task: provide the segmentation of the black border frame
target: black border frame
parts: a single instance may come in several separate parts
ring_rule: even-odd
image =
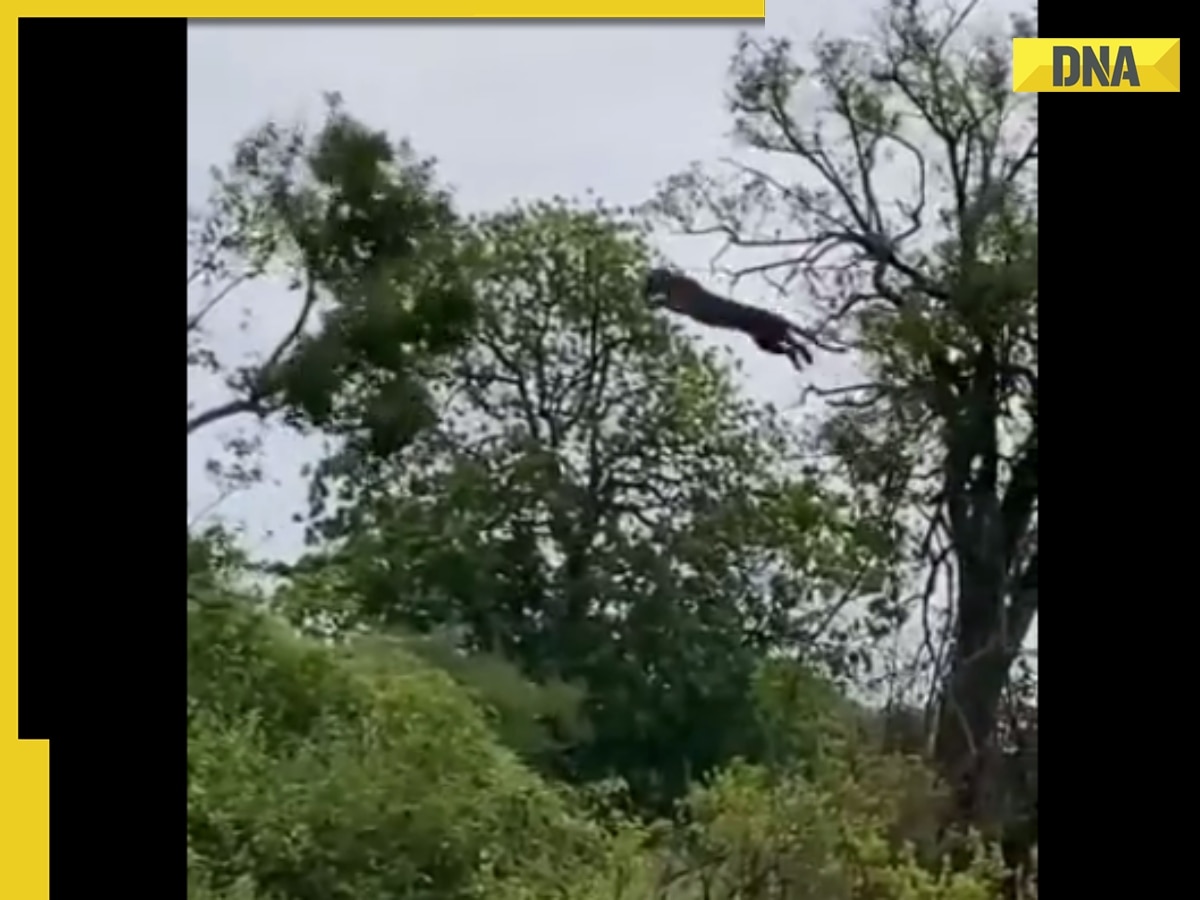
[[[1182,543],[1184,530],[1146,520],[1150,505],[1167,507],[1188,486],[1190,416],[1178,416],[1191,335],[1182,320],[1189,249],[1185,248],[1183,107],[1181,94],[1112,95],[1039,95],[1039,287],[1048,289],[1047,321],[1039,322],[1051,347],[1048,453],[1052,507],[1048,579],[1061,578],[1046,616],[1039,616],[1039,645],[1046,642],[1049,656],[1039,659],[1039,704],[1051,707],[1039,720],[1039,782],[1049,784],[1049,853],[1038,874],[1047,895],[1132,896],[1170,894],[1161,862],[1182,851],[1154,804],[1162,789],[1149,772],[1174,778],[1167,745],[1153,737],[1180,703],[1166,700],[1175,684],[1163,664],[1183,653],[1191,631],[1170,627]],[[1167,4],[1069,5],[1061,0],[1040,0],[1038,36],[1070,38],[1181,38],[1185,30],[1179,8]]]
[[[23,430],[20,478],[29,526],[19,549],[26,587],[20,596],[19,739],[50,739],[51,776],[50,819],[51,891],[58,896],[141,889],[156,895],[184,885],[184,606],[170,598],[172,559],[182,558],[165,525],[183,506],[164,486],[182,475],[183,445],[169,446],[171,400],[161,384],[171,367],[169,295],[178,281],[167,262],[179,249],[164,223],[178,220],[186,190],[181,162],[186,140],[186,20],[60,18],[19,20],[19,243]]]

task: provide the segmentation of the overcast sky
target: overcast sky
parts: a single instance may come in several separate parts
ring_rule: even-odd
[[[716,24],[328,24],[191,24],[188,41],[188,203],[199,204],[207,192],[209,167],[226,163],[233,143],[267,118],[318,117],[323,91],[339,91],[351,115],[396,137],[410,137],[419,153],[438,157],[441,179],[454,186],[461,209],[480,212],[519,199],[582,195],[589,187],[614,204],[646,201],[659,181],[696,160],[711,162],[730,151],[729,119],[722,104],[728,63],[739,26]],[[250,546],[261,554],[292,556],[300,549],[299,531],[289,517],[303,506],[304,489],[298,468],[314,456],[315,447],[293,436],[276,432],[268,438],[268,468],[275,481],[221,503],[220,515],[245,526]],[[845,36],[866,30],[875,3],[857,0],[826,5],[774,0],[767,29],[808,45],[820,32]],[[219,348],[228,353],[263,345],[286,330],[290,309],[285,296],[267,297],[258,291],[255,316],[243,332],[233,308],[217,323]],[[755,394],[785,406],[794,402],[800,388],[785,361],[758,353],[735,335],[724,342],[744,359],[749,386]],[[213,494],[203,475],[203,461],[214,452],[222,432],[215,427],[189,440],[189,519],[210,502]],[[691,239],[668,241],[663,247],[674,263],[693,270],[705,270],[712,247]],[[190,395],[202,403],[213,396],[189,381]],[[1012,7],[1008,1],[993,5],[1000,14]]]

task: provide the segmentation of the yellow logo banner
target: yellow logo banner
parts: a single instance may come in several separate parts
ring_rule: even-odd
[[[1014,38],[1013,43],[1013,91],[1023,93],[1060,92],[1180,92],[1180,39],[1098,39]]]

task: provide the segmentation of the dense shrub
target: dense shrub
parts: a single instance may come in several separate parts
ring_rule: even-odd
[[[925,769],[913,759],[880,755],[854,742],[834,711],[814,718],[831,738],[826,753],[808,753],[803,765],[764,767],[736,764],[690,793],[674,823],[637,824],[621,813],[620,791],[566,792],[531,771],[498,738],[478,696],[395,641],[368,641],[334,648],[293,634],[286,626],[235,597],[212,593],[205,601],[189,601],[188,836],[189,900],[368,900],[486,898],[501,900],[734,900],[984,900],[994,895],[994,871],[985,853],[966,871],[947,872],[919,864],[918,849],[930,847],[936,793]],[[808,703],[824,695],[810,684]],[[821,738],[809,729],[804,746]]]
[[[919,763],[902,758],[872,757],[845,764],[825,764],[816,776],[775,776],[764,768],[737,764],[691,795],[686,806],[686,823],[678,831],[673,865],[677,889],[665,895],[673,900],[700,896],[714,900],[947,900],[985,900],[995,895],[997,869],[982,846],[965,872],[920,865],[915,839],[927,832],[926,813],[933,808],[930,778]]]
[[[599,828],[580,815],[571,800],[532,774],[493,735],[482,712],[450,678],[396,649],[386,670],[292,636],[280,624],[235,602],[197,605],[189,614],[189,860],[194,896],[237,898],[253,888],[253,896],[311,900],[489,897],[516,876],[536,891],[601,857],[604,840]]]

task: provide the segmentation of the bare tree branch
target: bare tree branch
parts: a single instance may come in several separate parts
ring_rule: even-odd
[[[315,279],[309,274],[305,294],[299,311],[290,329],[279,341],[264,363],[257,367],[253,374],[245,379],[244,395],[207,409],[203,412],[188,418],[187,433],[191,435],[203,428],[216,422],[241,414],[251,413],[262,415],[264,411],[264,402],[268,399],[279,368],[286,354],[296,345],[304,331],[315,307],[318,295]]]

